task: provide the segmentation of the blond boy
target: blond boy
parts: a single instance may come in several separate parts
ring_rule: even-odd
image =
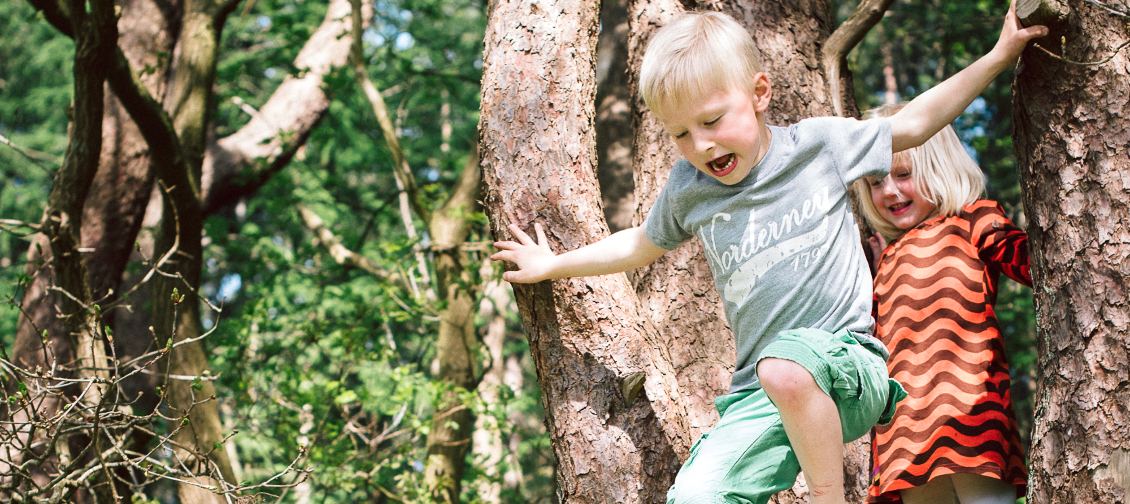
[[[555,278],[610,274],[644,266],[693,236],[701,238],[736,341],[737,359],[729,393],[715,400],[721,417],[714,429],[697,441],[668,494],[668,503],[764,503],[775,493],[790,486],[802,469],[815,504],[844,504],[842,444],[864,435],[874,424],[889,421],[894,404],[906,393],[886,376],[886,350],[872,335],[871,282],[846,194],[852,181],[862,177],[883,178],[890,170],[892,153],[919,145],[957,117],[996,75],[1013,64],[1029,39],[1046,34],[1044,27],[1021,28],[1010,8],[999,41],[989,54],[919,97],[890,118],[861,121],[838,118],[813,118],[785,128],[766,125],[764,114],[773,94],[768,76],[760,70],[752,38],[736,21],[720,13],[690,12],[658,31],[649,45],[641,67],[641,94],[686,158],[678,162],[643,226],[628,229],[580,249],[553,255],[540,224],[535,224],[536,242],[513,223],[509,228],[518,241],[499,241],[493,259],[514,262],[519,268],[502,275],[509,282],[530,283]]]

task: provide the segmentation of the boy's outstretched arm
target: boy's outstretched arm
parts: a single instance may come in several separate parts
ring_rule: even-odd
[[[502,250],[492,255],[490,259],[512,262],[518,266],[518,270],[503,272],[504,281],[519,283],[534,283],[548,279],[601,275],[621,272],[650,264],[668,251],[655,245],[647,238],[643,227],[636,227],[623,230],[595,243],[556,256],[550,249],[543,228],[535,222],[536,242],[516,225],[512,224],[508,228],[518,241],[496,241],[495,246]]]
[[[1046,35],[1049,31],[1043,26],[1022,27],[1015,13],[1015,3],[1008,10],[998,42],[990,52],[956,74],[917,97],[890,118],[892,133],[892,150],[896,152],[919,146],[945,126],[955,120],[995,77],[1015,63],[1030,40]]]

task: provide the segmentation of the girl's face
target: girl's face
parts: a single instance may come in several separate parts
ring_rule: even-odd
[[[897,156],[893,163],[891,173],[882,179],[866,178],[871,190],[872,200],[880,215],[894,226],[902,230],[908,230],[936,214],[936,206],[918,192],[912,177],[912,162],[909,156]]]

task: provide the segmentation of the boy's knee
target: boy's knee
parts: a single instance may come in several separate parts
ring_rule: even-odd
[[[766,393],[776,404],[809,398],[814,393],[823,393],[810,372],[798,363],[784,359],[774,358],[764,358],[757,364],[757,374],[759,382]]]
[[[692,485],[684,485],[681,487],[677,484],[667,493],[667,504],[731,504],[731,502],[715,491],[708,488],[704,488],[699,484],[697,489]]]

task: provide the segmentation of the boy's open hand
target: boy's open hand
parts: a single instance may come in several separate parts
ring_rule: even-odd
[[[1020,22],[1015,10],[1015,0],[1013,0],[1005,17],[1004,25],[997,43],[992,51],[999,51],[1010,64],[1014,64],[1028,43],[1033,39],[1048,35],[1048,28],[1041,25],[1036,25],[1025,28]]]
[[[492,260],[512,262],[518,266],[518,270],[503,272],[503,280],[515,283],[535,283],[549,278],[548,273],[555,254],[550,250],[546,236],[541,225],[536,222],[534,226],[537,237],[537,242],[533,241],[531,237],[514,224],[508,226],[511,233],[517,238],[519,242],[509,241],[494,242],[495,247],[502,250],[490,256]]]

